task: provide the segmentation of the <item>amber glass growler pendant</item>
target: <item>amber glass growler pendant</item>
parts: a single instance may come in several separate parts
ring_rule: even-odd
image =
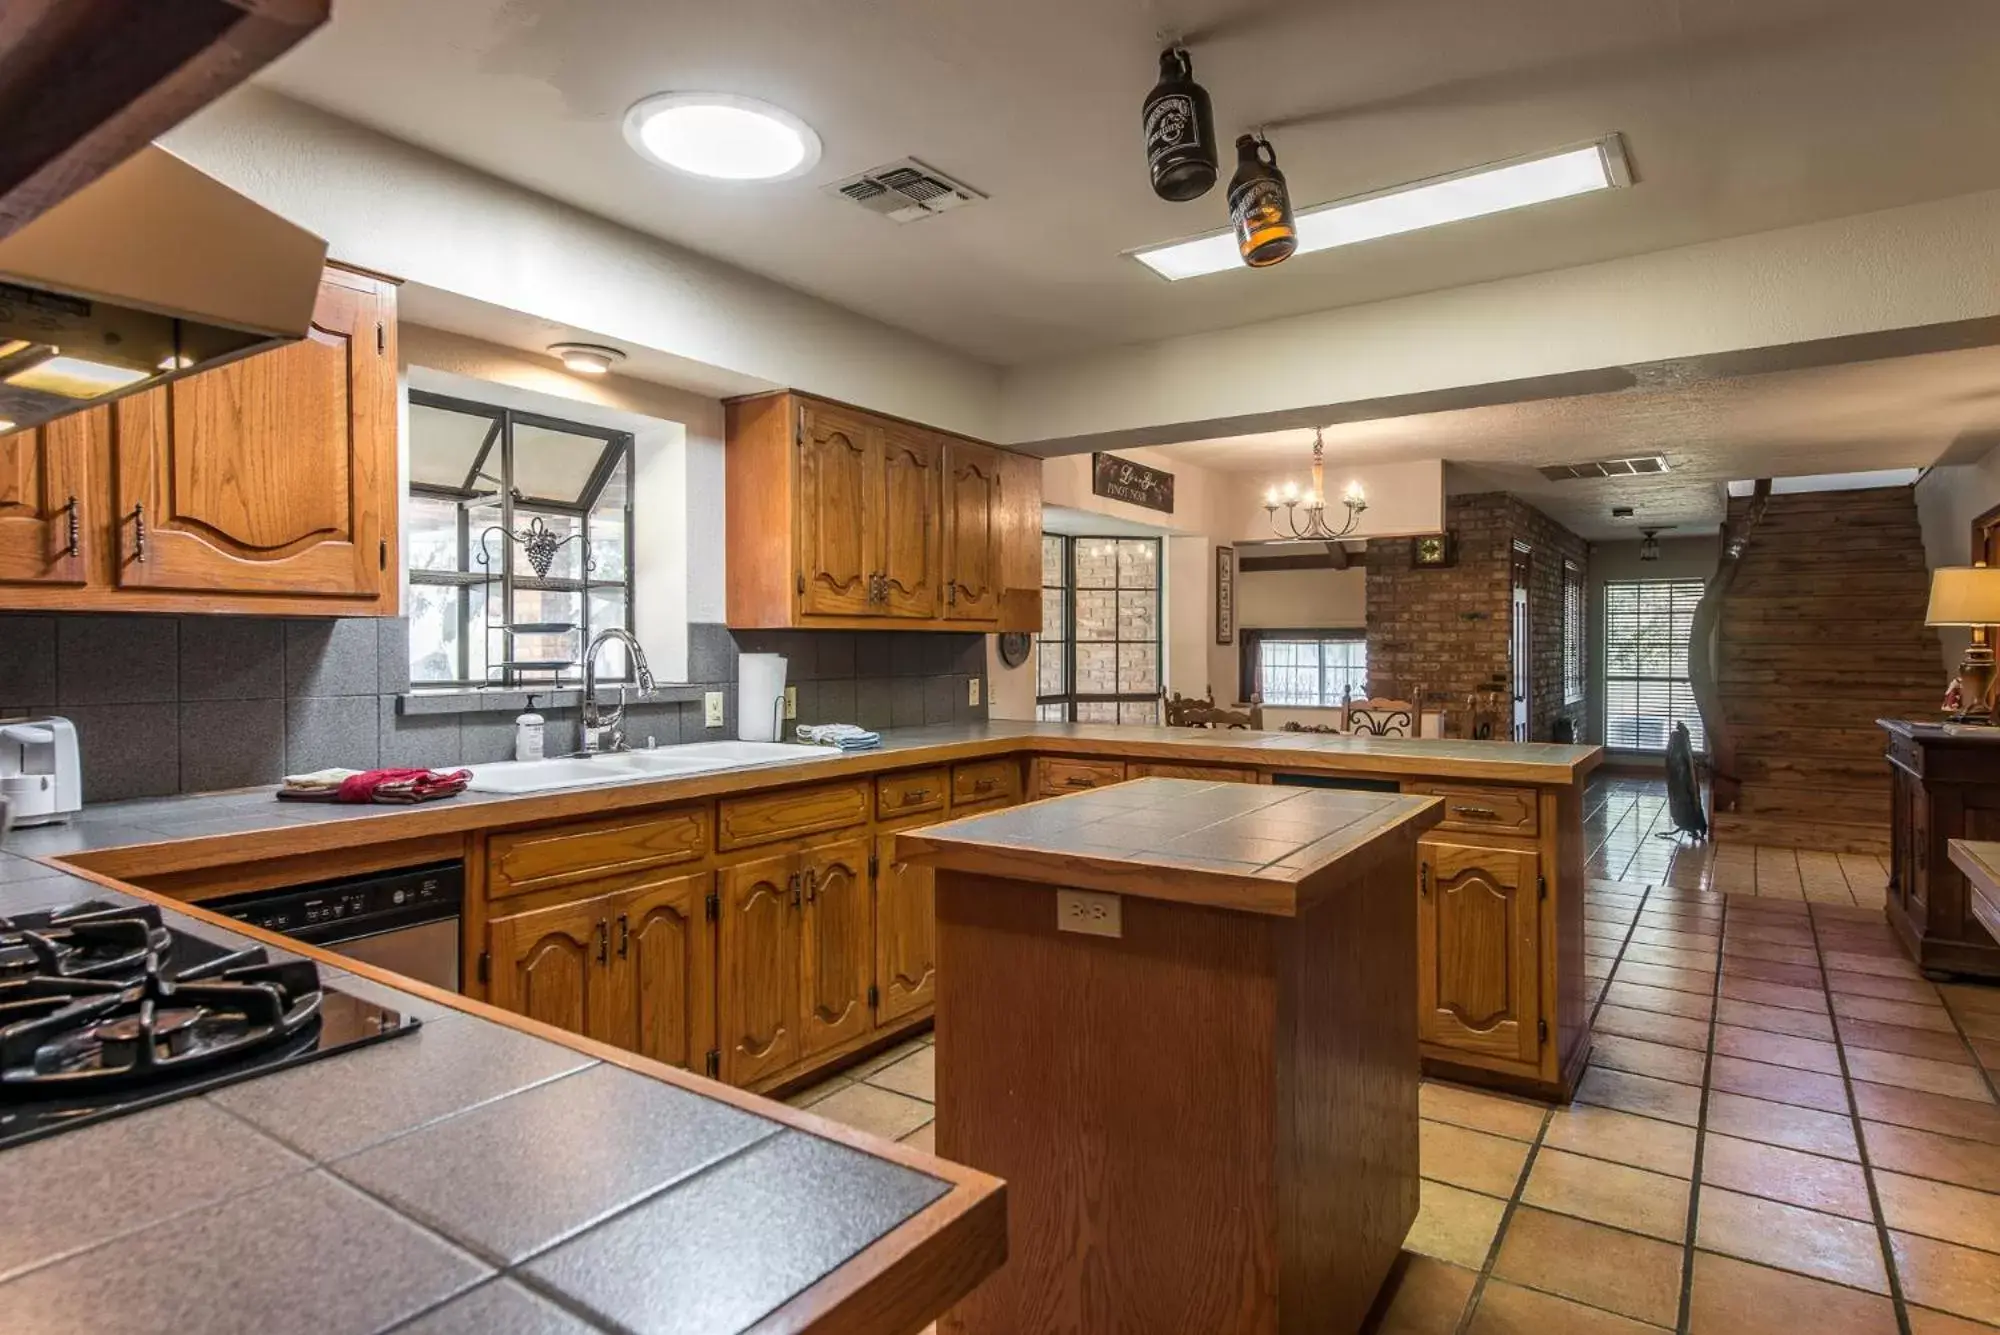
[[[1249,267],[1268,267],[1291,257],[1297,246],[1297,231],[1285,179],[1277,166],[1275,153],[1268,141],[1257,135],[1244,134],[1237,139],[1238,165],[1228,190],[1228,204],[1240,254]]]
[[[1174,202],[1190,201],[1206,193],[1217,179],[1219,168],[1210,97],[1192,78],[1191,60],[1185,48],[1171,47],[1160,54],[1160,79],[1143,104],[1143,127],[1152,187],[1160,198]]]

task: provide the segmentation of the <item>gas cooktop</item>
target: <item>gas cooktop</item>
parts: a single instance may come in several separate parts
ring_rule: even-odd
[[[0,1149],[415,1030],[418,1020],[322,984],[316,964],[299,958],[273,960],[261,946],[233,951],[167,925],[156,906],[89,901],[55,911],[0,917]]]

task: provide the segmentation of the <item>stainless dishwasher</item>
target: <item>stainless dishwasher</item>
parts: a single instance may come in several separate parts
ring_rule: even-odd
[[[449,862],[303,886],[262,891],[211,902],[203,906],[235,918],[453,992],[459,991],[460,919],[464,888],[463,863]]]

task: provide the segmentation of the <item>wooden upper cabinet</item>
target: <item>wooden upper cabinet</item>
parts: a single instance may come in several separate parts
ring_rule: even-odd
[[[619,893],[612,903],[612,960],[617,1010],[613,1020],[611,1042],[652,1059],[691,1070],[702,1070],[713,1040],[713,942],[705,908],[713,877],[707,872],[653,879]]]
[[[803,615],[867,616],[873,611],[879,544],[878,524],[869,522],[876,512],[882,467],[881,430],[858,415],[817,405],[801,410],[798,447],[799,514],[798,519],[798,608]]]
[[[801,1056],[811,1056],[865,1035],[873,1025],[868,996],[874,968],[873,899],[868,872],[870,843],[863,837],[817,848],[801,856],[805,875],[801,947]]]
[[[731,401],[726,407],[727,620],[732,628],[900,628],[992,631],[1040,629],[1040,462],[865,411],[785,392]]]
[[[799,946],[803,872],[797,855],[788,854],[739,864],[718,872],[718,1013],[721,1077],[733,1084],[747,1084],[787,1067],[799,1058]]]
[[[108,427],[108,413],[100,409],[64,417],[39,427],[0,435],[0,584],[82,585],[88,576],[84,550],[95,526],[95,508],[89,485],[93,438],[101,440]]]
[[[999,618],[1001,603],[1002,537],[1002,494],[1000,458],[997,451],[954,441],[946,449],[945,555],[946,611],[951,618],[988,621]]]
[[[1427,836],[1419,842],[1419,1033],[1425,1043],[1536,1065],[1540,1058],[1539,861],[1532,851],[1460,844]]]
[[[942,443],[934,436],[900,424],[889,424],[882,433],[882,485],[876,496],[880,517],[864,516],[864,525],[875,528],[880,536],[880,610],[893,617],[928,619],[938,617],[942,592],[940,573],[942,530]]]
[[[878,988],[877,1021],[886,1023],[934,1004],[936,992],[936,939],[934,889],[935,872],[929,867],[894,860],[895,834],[877,835],[875,920],[876,924],[876,975]]]
[[[308,333],[301,341],[122,400],[114,406],[115,580],[119,588],[339,600],[339,610],[393,614],[397,599],[396,359],[393,286],[379,279],[329,270]]]
[[[619,1030],[613,997],[614,981],[608,968],[611,954],[611,897],[601,896],[555,907],[496,917],[487,923],[491,967],[489,998],[494,1005],[569,1031],[606,1041],[617,1041]]]

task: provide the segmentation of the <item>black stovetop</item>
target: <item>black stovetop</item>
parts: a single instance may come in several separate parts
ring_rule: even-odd
[[[316,964],[296,957],[273,960],[261,946],[232,951],[167,925],[156,906],[90,901],[52,912],[0,917],[0,1149],[415,1030],[418,1020],[322,984]]]

